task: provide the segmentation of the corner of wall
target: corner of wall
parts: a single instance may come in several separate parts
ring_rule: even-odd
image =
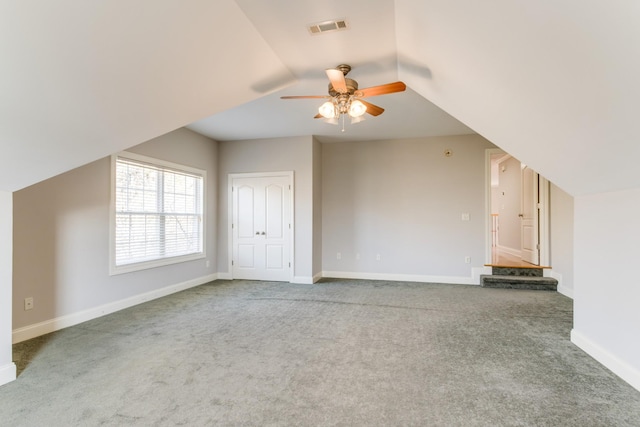
[[[0,367],[0,386],[8,383],[14,381],[17,377],[17,373],[16,366],[12,361]]]

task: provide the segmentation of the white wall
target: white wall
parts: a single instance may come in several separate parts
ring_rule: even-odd
[[[313,277],[313,240],[314,235],[313,212],[313,152],[313,138],[309,136],[298,137],[223,142],[219,142],[219,168],[218,175],[219,181],[218,192],[219,212],[218,225],[219,229],[218,240],[218,272],[223,275],[230,275],[228,252],[228,226],[228,174],[281,171],[294,171],[295,192],[294,197],[295,222],[294,239],[294,282],[312,283]]]
[[[13,196],[11,192],[0,191],[0,385],[13,381],[16,377],[16,369],[15,365],[12,361],[12,321],[11,317],[12,309],[12,239],[13,205]]]
[[[330,276],[357,277],[395,277],[400,279],[465,281],[471,278],[471,267],[482,267],[485,257],[485,150],[494,146],[478,135],[380,141],[323,144],[322,199],[323,221],[323,269]],[[461,221],[462,213],[470,213],[470,221]],[[444,156],[445,149],[452,149],[452,157]],[[465,264],[465,256],[471,256],[471,264]]]
[[[574,328],[572,332],[572,341],[640,391],[640,278],[638,271],[640,224],[637,213],[640,209],[640,188],[625,191],[579,196],[574,199],[575,219],[575,246]]]
[[[207,171],[205,248],[212,267],[206,268],[204,259],[124,274],[109,276],[109,219],[111,178],[110,173],[110,158],[105,158],[34,185],[14,193],[14,234],[13,327],[21,331],[14,335],[14,340],[26,339],[75,322],[111,309],[126,300],[133,303],[138,295],[148,295],[174,285],[195,285],[200,281],[215,278],[216,252],[216,234],[217,148],[215,142],[186,129],[180,129],[130,149],[133,152],[202,169]],[[34,297],[34,309],[26,312],[23,308],[24,297]]]
[[[559,281],[558,288],[559,292],[573,299],[574,269],[574,200],[572,196],[565,192],[554,184],[550,184],[550,200],[549,205],[550,213],[550,261],[554,277]]]

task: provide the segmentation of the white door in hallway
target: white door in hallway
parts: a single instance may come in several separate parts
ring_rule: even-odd
[[[292,178],[289,173],[281,175],[256,176],[252,174],[235,175],[230,177],[232,184],[232,275],[234,279],[285,281],[291,281],[290,254],[291,250],[292,216]]]
[[[535,171],[528,167],[523,165],[521,169],[521,181],[522,185],[521,200],[521,211],[520,215],[521,223],[521,258],[522,260],[535,265],[539,265],[539,175]]]

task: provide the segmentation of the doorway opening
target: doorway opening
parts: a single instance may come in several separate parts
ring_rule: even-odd
[[[549,182],[528,166],[501,149],[489,149],[486,156],[487,178],[487,221],[488,225],[486,259],[486,265],[491,266],[529,268],[544,268],[549,266]]]

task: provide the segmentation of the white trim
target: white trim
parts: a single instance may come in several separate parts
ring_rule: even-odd
[[[70,314],[59,317],[13,330],[13,344],[17,343],[94,319],[146,302],[204,284],[218,279],[218,274],[212,274],[151,291],[75,313]]]
[[[292,280],[291,279],[291,283],[298,284],[311,284],[315,283],[314,277],[306,276],[294,276]]]
[[[232,273],[224,272],[226,273],[218,273],[218,279],[221,280],[233,280]]]
[[[605,349],[592,341],[574,328],[571,332],[571,342],[580,348],[592,357],[632,386],[640,392],[640,371],[627,363],[621,360]]]
[[[8,383],[14,381],[17,377],[17,371],[15,363],[11,362],[0,367],[0,386]]]
[[[356,279],[369,280],[401,281],[408,282],[418,282],[433,283],[454,284],[479,285],[479,280],[476,284],[474,277],[454,276],[436,276],[418,275],[400,274],[378,273],[355,272],[333,271],[323,271],[321,276],[328,278]]]
[[[315,283],[322,279],[323,275],[321,271],[313,276],[312,282]]]
[[[485,264],[490,264],[492,260],[492,227],[491,204],[491,161],[491,156],[494,154],[507,154],[502,149],[496,148],[485,149]]]
[[[295,197],[295,176],[294,171],[278,171],[274,172],[236,173],[229,173],[227,177],[227,201],[228,205],[227,220],[227,227],[228,235],[227,239],[228,245],[228,273],[224,273],[226,280],[233,280],[233,268],[232,264],[233,258],[233,231],[232,227],[233,219],[233,180],[237,178],[255,178],[268,177],[285,176],[289,178],[289,184],[291,188],[290,199],[290,216],[291,230],[289,234],[289,256],[290,268],[289,281],[292,282],[296,281],[295,272],[295,205],[294,201]]]
[[[539,253],[539,265],[544,266],[551,266],[550,255],[550,243],[551,239],[550,230],[550,182],[545,178],[539,174],[539,202],[541,206],[539,213],[539,228],[538,232],[540,237],[539,242],[540,246]]]

